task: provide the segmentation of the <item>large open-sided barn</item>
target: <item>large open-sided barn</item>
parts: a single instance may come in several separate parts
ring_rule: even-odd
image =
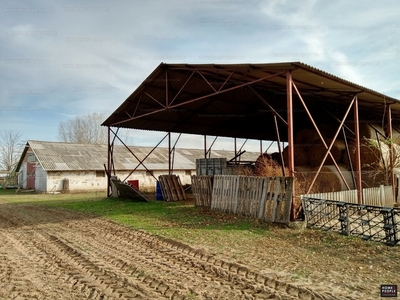
[[[107,151],[107,145],[80,144],[59,142],[28,141],[17,166],[17,172],[19,172],[19,185],[23,188],[46,192],[56,192],[65,190],[74,191],[107,190],[107,179],[104,167],[107,163],[108,156]],[[114,148],[113,157],[113,164],[118,171],[114,174],[122,181],[132,180],[142,191],[154,191],[156,187],[155,182],[159,175],[168,174],[168,148],[160,147],[151,152],[152,148],[136,146],[127,148],[118,144]],[[196,174],[196,159],[202,157],[204,151],[196,149],[181,149],[174,150],[174,174],[179,176],[182,184],[190,184],[191,175]],[[231,158],[235,155],[233,151],[217,150],[212,152],[211,157],[218,159]],[[248,152],[243,155],[241,159],[254,160],[258,154]],[[132,157],[132,152],[137,157]],[[144,164],[138,163],[142,160]]]
[[[400,115],[400,104],[398,100],[320,70],[300,62],[249,64],[171,64],[161,63],[143,82],[103,123],[109,130],[109,156],[107,170],[111,173],[117,168],[112,164],[113,158],[114,141],[122,139],[118,136],[118,128],[131,128],[167,132],[170,138],[172,132],[208,136],[277,141],[279,146],[284,141],[288,143],[288,148],[279,150],[281,154],[278,160],[289,170],[284,176],[307,176],[305,194],[315,190],[315,182],[325,174],[333,173],[340,183],[331,190],[358,189],[358,201],[362,203],[362,188],[383,184],[394,185],[393,166],[393,156],[381,157],[382,150],[374,158],[371,149],[371,140],[381,148],[398,135]],[[390,172],[390,178],[370,175],[377,173],[377,167]],[[204,142],[205,153],[212,147]],[[329,175],[325,182],[331,182]],[[173,159],[169,156],[170,166]],[[389,142],[388,149],[392,148]],[[320,184],[320,188],[326,185]]]

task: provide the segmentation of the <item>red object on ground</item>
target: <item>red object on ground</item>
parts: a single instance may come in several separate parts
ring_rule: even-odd
[[[139,180],[128,180],[127,182],[134,188],[138,190],[139,190]]]

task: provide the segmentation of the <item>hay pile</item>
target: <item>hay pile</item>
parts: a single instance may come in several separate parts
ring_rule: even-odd
[[[310,192],[313,193],[320,193],[347,190],[347,188],[335,166],[332,165],[328,166],[323,166]],[[295,173],[296,178],[300,185],[301,189],[301,194],[305,194],[308,190],[316,173],[317,173],[318,167],[306,166],[295,167]],[[354,189],[351,172],[344,166],[340,165],[339,167],[348,184],[350,189]]]
[[[306,150],[302,145],[296,144],[294,146],[294,154],[295,152],[294,159],[294,164],[297,165],[307,165],[309,164],[309,160],[307,151]],[[288,166],[288,147],[289,146],[285,147],[282,153],[285,166]]]
[[[295,144],[300,145],[305,148],[312,146],[315,142],[319,140],[320,138],[316,130],[310,129],[303,129],[299,131],[298,131],[295,136]]]
[[[369,187],[378,185],[384,182],[384,167],[390,167],[390,147],[383,142],[383,137],[384,131],[382,127],[376,124],[369,125],[367,122],[360,122],[360,135],[361,139],[360,150],[361,165],[363,178],[363,185]],[[307,189],[310,183],[327,152],[327,148],[323,144],[317,132],[314,128],[306,128],[297,132],[295,136],[294,152],[295,166],[298,181],[303,188],[303,192]],[[350,188],[355,188],[353,182],[350,170],[350,163],[355,169],[356,165],[356,147],[353,141],[350,140],[348,154],[343,138],[339,135],[331,149],[331,153],[335,162],[339,165]],[[327,192],[345,190],[347,189],[337,170],[331,157],[328,155],[321,172],[313,189],[314,192]],[[395,151],[394,167],[400,167],[400,132],[393,130],[393,141],[398,141],[399,144],[391,144]],[[320,126],[320,131],[328,147],[336,130],[327,126]],[[288,166],[288,147],[286,147],[283,152],[284,164]],[[370,145],[377,142],[377,138],[382,139],[381,146],[382,150]]]
[[[295,136],[294,152],[295,176],[295,193],[298,195],[306,193],[327,151],[315,129],[309,129],[305,128],[297,132]],[[381,144],[382,152],[375,147],[371,146],[372,141],[376,143],[376,138],[375,127],[382,135],[384,131],[381,126],[377,125],[370,126],[366,123],[360,123],[360,129],[361,141],[360,150],[362,173],[363,187],[373,187],[387,182],[383,168],[384,165],[388,166],[390,163],[390,147],[383,142]],[[331,153],[351,190],[355,188],[351,172],[350,161],[354,169],[356,166],[355,146],[354,141],[350,141],[348,154],[343,140],[339,135],[331,149]],[[330,156],[328,156],[321,170],[311,191],[312,193],[348,190]],[[258,158],[253,172],[250,172],[246,175],[269,176],[282,176],[282,171],[280,155],[278,154],[263,155]],[[333,135],[337,131],[326,126],[321,126],[320,130],[328,147],[331,145]],[[394,162],[394,166],[400,168],[400,145],[396,144],[392,144],[397,158]],[[284,163],[287,168],[288,165],[288,147],[286,147],[282,153]],[[400,144],[400,132],[397,136]],[[286,167],[286,174],[290,173]]]
[[[319,166],[321,163],[327,152],[327,150],[322,141],[318,141],[309,149],[308,154],[308,159],[311,166]],[[341,162],[342,154],[345,149],[344,141],[336,140],[331,149],[330,152],[337,163]],[[334,164],[332,159],[330,155],[328,155],[323,165],[330,165]],[[329,148],[332,141],[331,139],[326,139],[325,142]]]

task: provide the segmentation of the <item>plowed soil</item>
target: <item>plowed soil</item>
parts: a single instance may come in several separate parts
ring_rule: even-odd
[[[110,221],[71,211],[25,204],[9,204],[0,202],[0,299],[231,299],[353,299],[349,297],[341,298],[330,293],[291,283],[279,279],[275,276],[203,250],[200,250],[185,244],[128,228]]]

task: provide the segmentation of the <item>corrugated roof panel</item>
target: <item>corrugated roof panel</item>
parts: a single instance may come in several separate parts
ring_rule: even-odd
[[[32,141],[27,141],[45,171],[76,171],[99,170],[104,170],[104,164],[107,164],[107,145],[87,145],[63,143]],[[153,150],[152,154],[148,156],[144,162],[145,166],[152,170],[168,170],[168,148],[161,148],[143,147],[130,147],[131,151],[136,155],[140,154],[143,157]],[[195,165],[196,159],[204,157],[204,151],[199,149],[181,149],[177,148],[174,155],[174,169],[194,169]],[[123,146],[119,145],[115,147],[115,152],[121,154],[116,157],[114,155],[114,165],[117,170],[132,170],[136,168],[140,170],[145,169],[133,155]],[[234,156],[233,151],[211,150],[211,157],[225,157],[229,160]],[[255,153],[246,153],[241,156],[241,160],[255,160],[259,154]]]
[[[54,163],[54,169],[57,170],[71,170],[66,163]],[[49,168],[49,166],[46,167]],[[48,168],[47,170],[49,170]]]

